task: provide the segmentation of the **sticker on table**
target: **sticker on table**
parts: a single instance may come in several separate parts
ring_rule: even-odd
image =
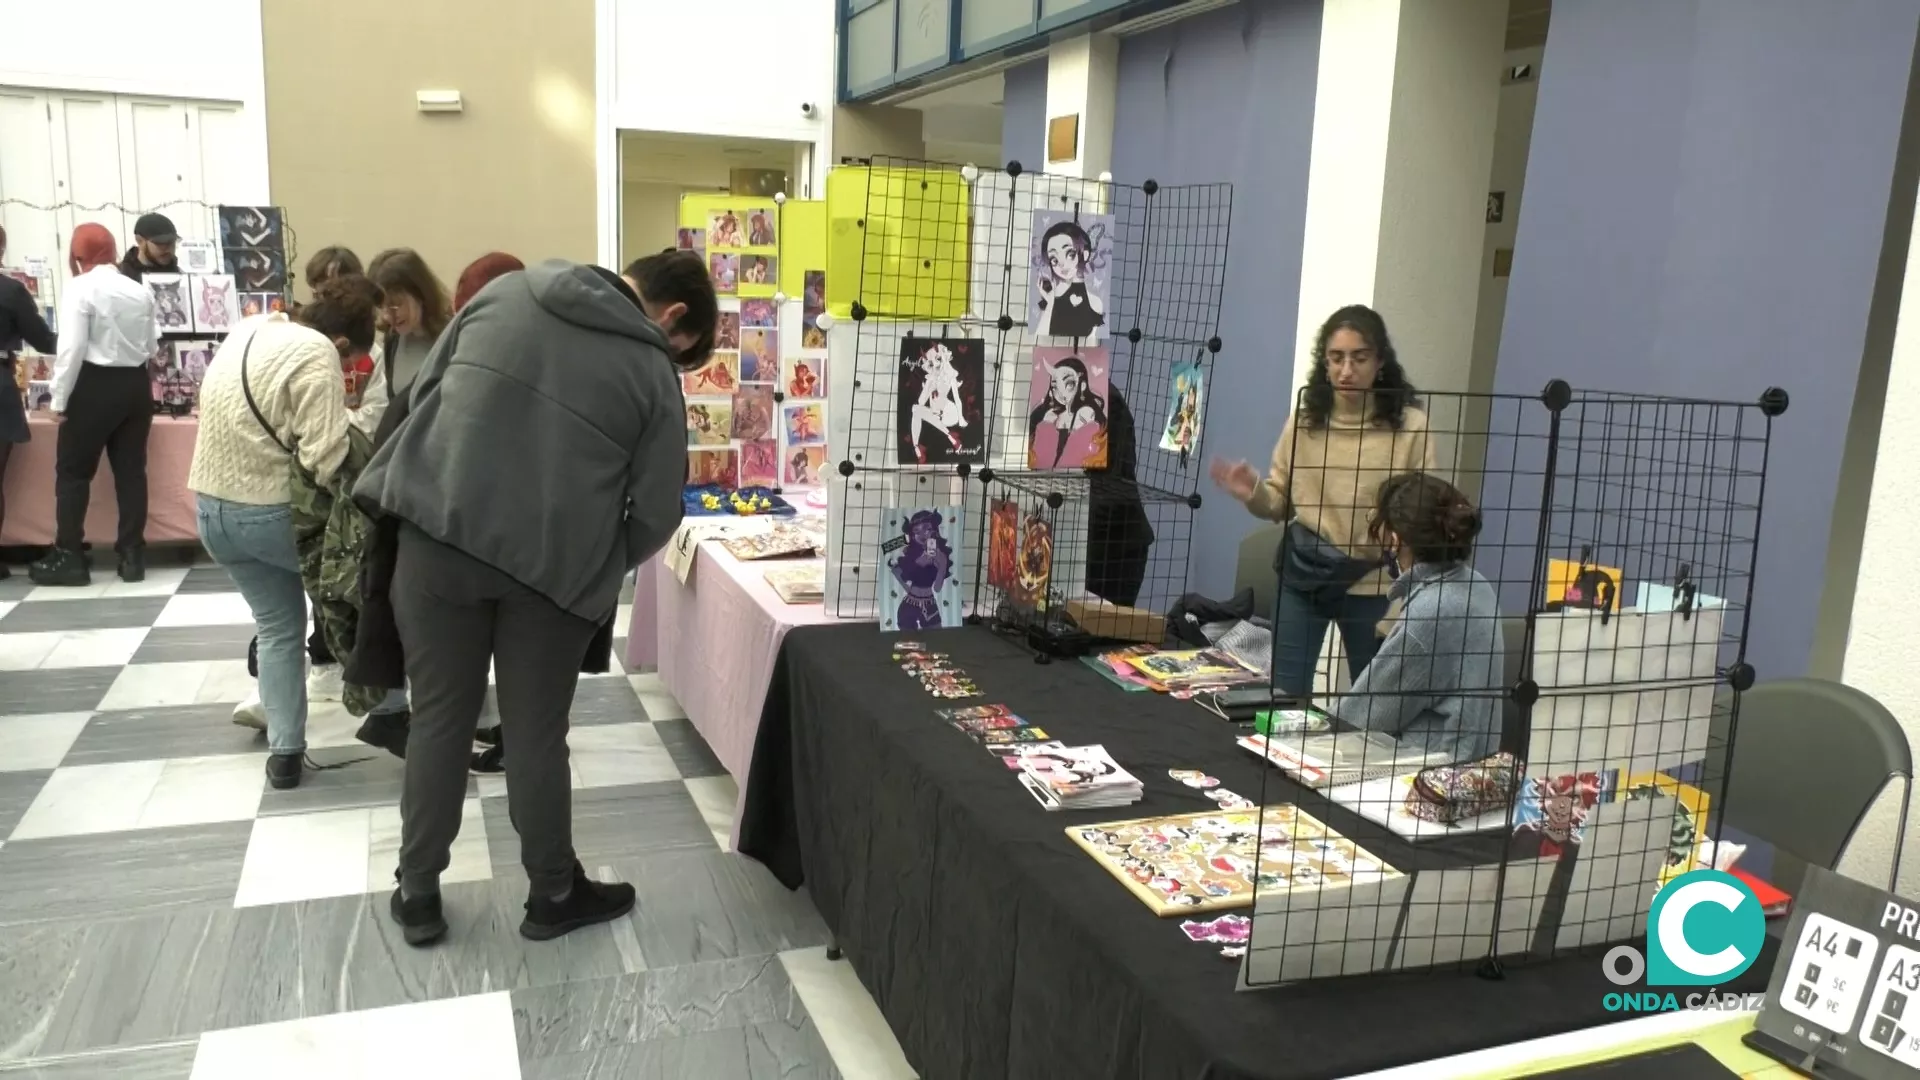
[[[1854,1016],[1869,987],[1868,980],[1879,944],[1871,934],[1819,913],[1809,913],[1806,918],[1788,968],[1788,978],[1781,991],[1779,1003],[1784,1010],[1835,1032],[1851,1031]]]
[[[1012,714],[1010,708],[1002,704],[989,704],[949,709],[936,710],[936,715],[947,720],[964,720],[979,719]]]
[[[1216,788],[1221,782],[1216,778],[1208,775],[1200,770],[1188,769],[1169,769],[1169,777],[1189,787],[1200,789]]]
[[[883,535],[892,534],[880,547],[881,571],[878,575],[884,586],[880,605],[881,631],[949,629],[961,625],[960,579],[962,574],[962,554],[950,538],[961,537],[961,508],[950,506],[889,507],[883,515]]]
[[[1193,942],[1204,942],[1228,945],[1243,945],[1249,940],[1251,920],[1246,916],[1235,914],[1225,914],[1208,921],[1188,920],[1181,922],[1181,929]]]
[[[1250,800],[1222,787],[1216,787],[1202,792],[1205,796],[1218,804],[1224,809],[1234,810],[1251,808],[1257,805]]]
[[[1920,999],[1920,952],[1898,944],[1889,944],[1879,975],[1868,994],[1866,1012],[1858,1032],[1859,1040],[1872,1049],[1893,1058],[1909,1068],[1920,1069],[1920,1006],[1916,1006],[1916,999]]]
[[[1030,726],[983,732],[980,737],[981,742],[988,745],[1007,745],[1021,743],[1037,743],[1051,741],[1053,737],[1041,728]]]

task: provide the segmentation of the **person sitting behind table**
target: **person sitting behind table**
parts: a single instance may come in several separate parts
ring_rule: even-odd
[[[1493,752],[1499,737],[1500,698],[1493,692],[1502,674],[1504,646],[1497,595],[1490,582],[1468,563],[1481,525],[1481,514],[1467,497],[1447,481],[1422,471],[1394,474],[1379,485],[1367,533],[1400,571],[1388,595],[1404,605],[1391,624],[1382,646],[1348,691],[1333,701],[1328,711],[1354,727],[1376,731],[1459,761],[1477,760]]]

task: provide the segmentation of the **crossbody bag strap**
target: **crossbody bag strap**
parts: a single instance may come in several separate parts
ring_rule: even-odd
[[[243,351],[240,363],[243,394],[248,405],[259,424],[280,448],[289,455],[293,453],[292,449],[280,438],[259,407],[251,391],[248,375],[247,361],[258,332],[258,327],[249,336]]]

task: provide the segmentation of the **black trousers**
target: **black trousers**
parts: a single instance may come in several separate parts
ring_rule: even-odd
[[[78,552],[83,546],[91,486],[104,451],[114,477],[118,516],[116,551],[124,552],[142,547],[148,512],[147,447],[154,410],[147,368],[108,367],[82,362],[56,440],[56,547]]]

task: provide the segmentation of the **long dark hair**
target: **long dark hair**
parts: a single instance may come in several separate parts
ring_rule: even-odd
[[[1096,423],[1104,427],[1108,417],[1105,402],[1092,390],[1090,376],[1084,362],[1077,357],[1068,357],[1053,365],[1053,369],[1066,368],[1077,373],[1079,386],[1072,401],[1064,407],[1068,414],[1077,414],[1081,408],[1091,408]],[[1050,386],[1039,404],[1029,413],[1029,444],[1043,422],[1053,400]],[[1054,458],[1056,463],[1064,449],[1070,433],[1062,431]]]
[[[1367,534],[1376,543],[1383,543],[1385,532],[1391,532],[1411,550],[1417,563],[1462,563],[1471,557],[1473,545],[1482,527],[1482,516],[1469,498],[1448,481],[1423,471],[1394,474],[1379,484]]]
[[[1326,347],[1332,335],[1342,329],[1352,330],[1361,336],[1373,350],[1379,362],[1379,369],[1370,396],[1371,405],[1367,420],[1398,431],[1404,427],[1406,408],[1420,404],[1415,390],[1399,362],[1383,319],[1376,311],[1364,305],[1349,305],[1336,311],[1319,329],[1312,352],[1313,365],[1306,385],[1299,420],[1308,428],[1326,427],[1333,410],[1335,391],[1327,372]]]
[[[445,287],[420,256],[411,249],[400,248],[385,251],[376,256],[369,268],[368,278],[390,298],[397,293],[412,296],[421,306],[421,324],[418,334],[429,339],[437,338],[451,319],[451,305]]]

